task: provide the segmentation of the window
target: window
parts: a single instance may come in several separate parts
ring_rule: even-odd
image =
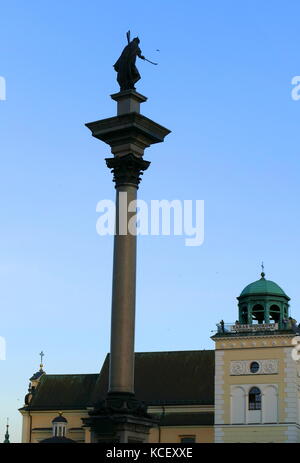
[[[250,372],[253,373],[257,373],[259,369],[259,367],[260,367],[258,362],[252,362],[250,365]]]
[[[195,436],[180,436],[180,442],[183,443],[195,443],[196,441],[196,440]]]
[[[261,410],[261,393],[260,389],[256,387],[252,387],[249,392],[249,410]]]
[[[280,320],[280,308],[276,305],[272,305],[270,308],[270,317],[272,321],[273,319],[275,323],[278,323]]]
[[[265,319],[264,314],[264,307],[260,304],[256,304],[252,309],[252,319],[254,323],[260,323],[258,324],[264,323]]]

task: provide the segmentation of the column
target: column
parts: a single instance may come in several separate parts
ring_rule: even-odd
[[[116,186],[116,227],[114,241],[112,300],[110,369],[109,378],[109,393],[134,393],[134,349],[135,315],[136,273],[136,235],[135,223],[137,191],[141,173],[149,167],[149,162],[130,154],[125,156],[106,159],[107,166],[112,169]],[[131,207],[130,213],[128,210],[130,203]],[[130,229],[127,227],[131,224]]]

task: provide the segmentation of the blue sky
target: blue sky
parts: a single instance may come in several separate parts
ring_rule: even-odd
[[[92,138],[84,123],[115,115],[116,107],[109,95],[118,90],[113,65],[125,44],[127,30],[140,37],[142,53],[151,60],[160,62],[156,67],[139,60],[138,65],[142,78],[136,89],[149,98],[142,108],[142,113],[172,130],[165,143],[151,147],[144,155],[152,164],[144,175],[139,194],[141,199],[203,199],[205,203],[205,241],[201,247],[185,247],[183,237],[139,237],[138,253],[136,351],[212,349],[211,332],[220,319],[230,322],[237,318],[236,298],[245,285],[259,277],[261,259],[265,261],[266,277],[275,281],[290,295],[292,315],[300,319],[298,270],[299,252],[299,200],[300,102],[291,99],[291,78],[300,74],[299,47],[299,2],[267,1],[187,1],[165,0],[114,2],[73,0],[57,1],[11,0],[1,4],[0,27],[0,74],[7,82],[7,101],[0,101],[0,137],[1,155],[0,188],[1,218],[0,265],[0,333],[7,341],[7,360],[0,362],[0,439],[4,438],[6,416],[10,416],[12,441],[20,441],[21,419],[16,409],[22,405],[29,378],[38,368],[40,349],[45,351],[45,370],[49,373],[93,373],[99,371],[109,345],[112,259],[112,237],[99,237],[96,232],[96,205],[99,200],[115,198],[112,178],[103,160],[110,154],[106,145]]]

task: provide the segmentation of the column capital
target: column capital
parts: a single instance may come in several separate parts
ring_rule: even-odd
[[[116,156],[123,156],[126,154],[134,154],[140,157],[144,155],[144,150],[153,144],[159,143],[163,142],[165,137],[170,133],[170,130],[137,112],[121,113],[117,116],[85,124],[91,131],[94,137],[110,145],[112,153]]]
[[[105,159],[107,167],[112,170],[113,176],[113,181],[115,182],[116,188],[122,185],[131,185],[137,188],[141,180],[141,176],[145,170],[150,166],[150,162],[143,159],[132,154],[128,154],[123,156],[116,156],[113,158],[107,158]]]

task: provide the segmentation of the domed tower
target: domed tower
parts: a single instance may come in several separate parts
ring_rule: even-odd
[[[53,437],[66,437],[67,423],[68,423],[66,418],[63,415],[62,417],[62,412],[60,412],[59,415],[52,420]]]
[[[227,324],[222,320],[218,326],[218,331],[212,338],[215,343],[215,442],[233,443],[238,442],[267,443],[300,442],[300,350],[297,344],[299,331],[296,320],[289,316],[289,296],[274,282],[266,279],[263,271],[260,279],[246,286],[238,297],[238,319],[235,323]]]
[[[239,324],[263,324],[276,323],[279,329],[286,328],[289,314],[289,301],[290,299],[280,287],[273,281],[265,279],[265,273],[262,271],[260,279],[246,286],[238,297],[239,317]]]
[[[59,412],[59,415],[55,417],[52,421],[52,437],[40,441],[40,443],[75,443],[75,441],[66,437],[68,420],[63,416],[62,412]]]

